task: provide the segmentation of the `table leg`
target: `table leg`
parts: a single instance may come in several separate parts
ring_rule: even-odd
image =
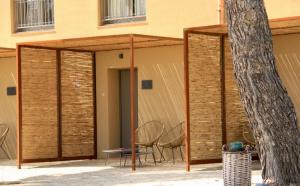
[[[105,165],[106,167],[109,157],[109,153],[106,153],[106,158]]]
[[[120,154],[120,167],[121,169],[122,156],[122,151]]]
[[[126,153],[125,155],[124,159],[125,157],[124,164],[124,168],[126,165],[127,157]]]

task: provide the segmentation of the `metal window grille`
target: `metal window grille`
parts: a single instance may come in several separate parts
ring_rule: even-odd
[[[54,28],[54,0],[15,0],[15,15],[16,31],[19,32],[42,30],[50,29]]]
[[[146,0],[103,0],[103,12],[104,10],[103,23],[106,24],[110,24],[127,22],[142,21],[146,19]]]

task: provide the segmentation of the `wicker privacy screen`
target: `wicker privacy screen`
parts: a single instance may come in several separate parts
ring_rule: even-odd
[[[228,38],[224,36],[199,34],[197,33],[188,33],[188,53],[189,75],[189,94],[190,98],[189,102],[190,108],[190,129],[191,161],[214,161],[221,160],[222,154],[221,148],[223,143],[228,143],[234,141],[244,141],[243,134],[243,128],[248,122],[244,109],[240,100],[238,89],[234,79],[232,58]]]
[[[21,152],[20,156],[22,162],[33,162],[57,160],[91,158],[96,158],[95,142],[96,140],[95,130],[94,63],[93,52],[61,51],[57,49],[46,49],[30,47],[21,47],[21,54],[19,60],[19,78],[21,83],[21,87],[19,95],[21,112],[20,115],[20,137]]]
[[[193,160],[216,159],[221,157],[222,138],[221,115],[221,93],[220,70],[220,37],[193,34],[189,34],[189,78],[190,109],[190,133],[191,155],[191,159]]]
[[[62,157],[90,156],[94,155],[94,109],[93,86],[93,55],[89,52],[82,52],[62,51],[61,56],[61,87],[62,121]]]
[[[33,159],[58,158],[58,123],[57,90],[57,74],[56,51],[53,50],[22,48],[21,53],[22,62],[20,66],[22,70],[22,85],[21,83],[22,91],[22,153],[23,159]]]
[[[243,134],[243,129],[247,124],[248,126],[248,119],[247,119],[245,111],[242,104],[240,100],[239,92],[234,78],[232,57],[230,45],[228,38],[226,37],[224,40],[224,48],[225,78],[225,95],[226,125],[226,141],[229,143],[235,141],[244,141]]]

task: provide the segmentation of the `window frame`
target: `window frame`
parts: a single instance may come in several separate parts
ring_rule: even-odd
[[[115,25],[132,24],[143,22],[145,22],[147,19],[147,0],[145,0],[145,14],[140,16],[134,15],[136,10],[134,7],[135,3],[133,3],[133,8],[132,6],[133,14],[134,16],[129,17],[125,18],[127,17],[122,18],[122,17],[109,20],[105,20],[105,12],[106,14],[105,8],[107,7],[103,6],[106,4],[103,2],[107,0],[98,0],[98,4],[99,20],[99,25],[102,26]],[[135,1],[137,0],[132,0]]]
[[[12,16],[11,16],[13,24],[12,23],[12,27],[13,33],[25,33],[38,32],[42,32],[53,31],[55,28],[55,0],[49,0],[52,1],[52,14],[51,23],[49,24],[39,24],[35,26],[30,26],[22,28],[19,28],[18,25],[17,8],[17,4],[19,0],[11,0],[11,8]],[[38,0],[32,0],[35,1],[40,1]],[[43,8],[43,13],[45,12]],[[35,24],[34,22],[33,24]]]

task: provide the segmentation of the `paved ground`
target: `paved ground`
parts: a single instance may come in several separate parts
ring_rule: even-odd
[[[40,163],[36,164],[26,164],[21,170],[17,170],[15,166],[15,161],[0,161],[0,185],[10,185],[41,186],[72,185],[88,186],[92,185],[107,186],[105,185],[122,186],[128,185],[137,186],[180,186],[182,185],[203,186],[207,185],[212,186],[219,186],[223,185],[222,176],[222,164],[218,164],[198,165],[192,166],[192,171],[188,173],[184,171],[184,165],[182,162],[178,162],[174,165],[171,163],[159,163],[156,167],[150,162],[146,164],[141,168],[137,168],[137,172],[132,172],[129,166],[120,168],[117,160],[112,160],[107,167],[104,165],[104,161],[100,160],[71,161],[65,162]],[[261,182],[258,162],[256,162],[253,167],[252,178],[253,185]]]

